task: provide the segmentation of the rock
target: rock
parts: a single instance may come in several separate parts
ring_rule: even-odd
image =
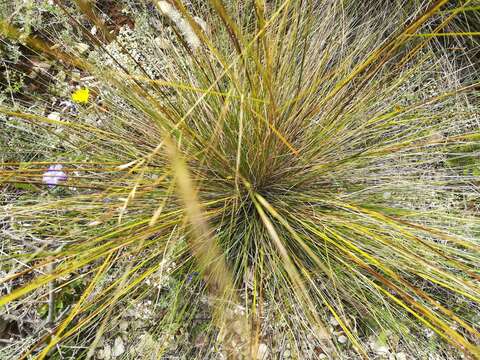
[[[121,331],[126,331],[128,329],[129,325],[130,324],[126,321],[124,320],[120,322],[119,327]]]
[[[329,323],[333,326],[338,326],[339,324],[335,317],[334,316],[330,316],[329,321]]]
[[[111,348],[109,344],[105,344],[103,348],[97,352],[97,358],[99,359],[106,360],[110,360],[112,355]]]
[[[400,352],[395,354],[395,359],[398,360],[407,360],[407,357],[405,353],[404,352]]]
[[[381,355],[385,355],[389,353],[389,347],[385,345],[377,343],[376,342],[373,346],[373,349],[376,354]]]
[[[330,333],[325,329],[321,327],[317,326],[315,330],[316,335],[316,339],[320,340],[321,341],[325,341],[323,340],[329,341],[331,338]]]
[[[381,355],[388,355],[390,352],[390,348],[387,340],[390,334],[390,332],[386,331],[382,331],[378,336],[370,338],[370,345],[372,349],[376,354]]]
[[[269,354],[269,350],[266,344],[262,343],[260,344],[259,345],[257,355],[257,360],[265,360],[267,359]]]
[[[53,112],[49,114],[48,113],[47,118],[51,120],[58,121],[60,120],[60,113],[56,112]]]
[[[328,358],[326,354],[323,353],[318,355],[318,359],[327,359]]]
[[[71,76],[73,80],[78,81],[79,81],[81,76],[80,75],[80,71],[78,70],[74,70],[71,72]]]
[[[131,322],[131,326],[133,330],[137,330],[142,328],[143,326],[144,328],[144,321],[142,320],[133,320],[135,321]]]
[[[343,344],[347,343],[348,339],[345,335],[340,335],[337,339],[339,343]]]
[[[121,355],[125,352],[125,348],[124,343],[121,337],[116,337],[112,351],[112,355],[113,357],[117,357]]]
[[[435,335],[434,331],[430,329],[425,329],[424,331],[427,338],[430,338]]]
[[[156,46],[160,49],[165,50],[170,48],[171,47],[171,43],[167,40],[161,37],[156,37],[154,40]]]

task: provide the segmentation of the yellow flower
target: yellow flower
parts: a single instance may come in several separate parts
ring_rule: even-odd
[[[82,89],[78,89],[73,93],[71,97],[74,102],[79,103],[87,103],[89,98],[89,90],[88,88],[84,88]]]

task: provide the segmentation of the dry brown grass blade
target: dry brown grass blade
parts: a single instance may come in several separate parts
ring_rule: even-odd
[[[192,229],[191,243],[190,248],[206,280],[216,304],[216,316],[224,338],[224,344],[227,348],[227,352],[245,357],[251,352],[251,342],[248,323],[246,318],[233,319],[223,317],[225,310],[234,305],[239,303],[234,291],[234,285],[231,273],[225,262],[223,252],[216,241],[215,232],[210,229],[197,196],[196,188],[186,164],[180,156],[177,148],[171,140],[167,139],[165,145],[175,175],[176,189],[185,206],[185,213]]]

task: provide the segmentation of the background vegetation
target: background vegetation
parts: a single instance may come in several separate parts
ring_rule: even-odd
[[[440,359],[479,358],[480,289],[479,272],[480,221],[479,217],[480,133],[478,46],[480,4],[473,1],[391,1],[384,4],[350,0],[144,1],[112,0],[38,1],[0,3],[1,64],[0,87],[0,286],[0,358],[77,359],[89,358],[282,359]]]

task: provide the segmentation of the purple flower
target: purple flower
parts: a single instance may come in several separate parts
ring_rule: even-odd
[[[55,187],[55,185],[57,185],[59,181],[66,181],[67,179],[67,174],[63,171],[62,170],[63,166],[60,164],[55,164],[57,165],[53,165],[49,166],[48,170],[43,174],[42,182],[47,185],[51,188]]]
[[[189,274],[188,274],[186,282],[189,283],[191,283],[195,277],[196,277],[200,274],[198,272],[194,272]]]

